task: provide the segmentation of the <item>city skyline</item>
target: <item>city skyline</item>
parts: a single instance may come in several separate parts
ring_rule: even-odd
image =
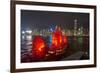
[[[77,25],[78,29],[80,27],[86,28],[84,29],[89,29],[89,14],[87,13],[79,13],[65,12],[55,12],[51,11],[53,12],[49,11],[39,11],[25,10],[21,10],[21,30],[25,30],[29,28],[30,29],[38,28],[39,29],[43,29],[50,28],[48,27],[52,24],[60,26],[62,29],[68,29],[66,28],[70,29],[74,29],[74,24],[75,24],[74,20],[77,20]]]

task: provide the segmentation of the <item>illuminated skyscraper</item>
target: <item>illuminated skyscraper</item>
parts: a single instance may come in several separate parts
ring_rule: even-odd
[[[78,35],[77,34],[77,19],[74,19],[74,36]]]

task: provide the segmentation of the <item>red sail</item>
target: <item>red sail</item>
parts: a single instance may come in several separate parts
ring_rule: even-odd
[[[45,54],[45,46],[46,48],[45,42],[41,36],[35,36],[35,37],[32,42],[32,52],[34,57],[38,59],[40,59],[44,58]]]

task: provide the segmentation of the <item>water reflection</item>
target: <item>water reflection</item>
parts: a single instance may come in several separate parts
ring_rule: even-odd
[[[83,52],[83,56],[81,57],[85,57],[80,59],[89,59],[89,36],[76,36],[78,37],[74,36],[70,36],[68,40],[69,42],[69,49],[71,49],[76,52],[81,51]]]
[[[50,58],[45,61],[49,61],[58,60],[56,61],[61,60],[84,60],[89,59],[89,36],[76,36],[78,37],[74,36],[69,36],[68,39],[68,46],[65,50],[64,53],[58,56],[53,55],[50,57],[48,57]],[[31,57],[32,55],[32,51],[31,53],[32,47],[32,40],[24,40],[20,43],[22,43],[21,46],[21,61],[24,62],[32,62],[35,60],[31,58],[33,57]]]

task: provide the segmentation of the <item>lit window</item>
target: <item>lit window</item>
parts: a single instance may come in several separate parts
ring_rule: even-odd
[[[28,40],[32,40],[32,36],[31,35],[27,35],[29,36],[26,36],[27,41]]]
[[[26,34],[27,33],[31,34],[32,32],[32,30],[26,30]]]
[[[22,31],[22,34],[25,34],[25,31]]]

